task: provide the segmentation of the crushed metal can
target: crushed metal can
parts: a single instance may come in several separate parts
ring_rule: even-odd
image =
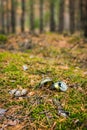
[[[68,87],[65,82],[61,81],[59,81],[57,82],[53,84],[52,83],[51,89],[55,89],[63,91],[65,91],[69,88]]]
[[[43,79],[40,83],[39,87],[41,88],[45,86],[48,87],[52,86],[53,82],[51,78],[47,77],[48,78]]]

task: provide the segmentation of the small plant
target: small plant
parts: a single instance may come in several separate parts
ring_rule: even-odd
[[[7,39],[7,36],[2,34],[0,34],[0,44],[5,43],[6,43]]]

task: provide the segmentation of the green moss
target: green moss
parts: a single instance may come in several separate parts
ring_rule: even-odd
[[[84,122],[85,121],[87,116],[86,112],[87,104],[86,88],[87,80],[87,76],[83,73],[87,71],[85,69],[77,67],[81,65],[81,63],[78,64],[78,56],[85,52],[84,49],[77,49],[72,53],[69,52],[67,48],[60,49],[59,47],[54,47],[50,46],[46,47],[36,46],[36,47],[31,50],[31,51],[24,53],[22,53],[0,52],[0,97],[1,105],[2,105],[7,108],[13,107],[15,110],[15,106],[20,107],[21,105],[22,109],[22,110],[21,114],[17,113],[20,116],[24,116],[28,115],[29,120],[32,122],[39,128],[41,123],[42,123],[42,125],[46,126],[47,129],[52,127],[54,123],[56,121],[55,130],[75,130],[83,128],[81,126]],[[67,86],[71,85],[73,87],[68,87],[68,89],[69,90],[65,92],[61,92],[54,90],[48,90],[49,88],[42,89],[38,88],[38,86],[40,82],[43,77],[50,77],[52,78],[54,82],[61,80],[67,82]],[[18,88],[19,86],[22,88],[27,88],[29,91],[28,99],[27,97],[22,99],[13,98],[9,95],[8,91],[14,88]],[[70,112],[70,116],[66,119],[58,115],[58,111],[56,107],[52,102],[53,97],[54,98],[58,98],[58,99],[63,106],[64,110],[66,110]],[[43,99],[42,102],[38,103],[36,97],[37,95],[41,97]],[[28,67],[28,70],[26,71],[23,70],[23,66],[25,63]],[[76,124],[73,123],[75,119],[79,119],[80,123]],[[81,92],[79,88],[83,88]],[[31,55],[33,55],[33,58],[30,58]],[[74,60],[74,55],[77,59]],[[64,67],[68,65],[68,68]],[[74,88],[74,85],[78,85],[76,86]],[[85,128],[84,126],[83,129]]]
[[[6,43],[8,39],[6,35],[0,34],[0,44]]]
[[[79,43],[81,38],[80,36],[72,36],[71,38],[70,36],[69,43],[73,44],[71,43]]]
[[[36,118],[36,120],[40,119],[39,120],[44,118],[45,116],[44,112],[43,114],[44,110],[44,105],[40,104],[42,105],[39,105],[36,107],[35,108],[32,112],[31,115],[32,119],[33,117],[35,121]]]

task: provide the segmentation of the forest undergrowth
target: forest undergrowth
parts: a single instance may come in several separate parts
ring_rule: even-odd
[[[1,39],[0,45],[1,49],[0,50],[0,107],[7,110],[4,116],[0,116],[0,128],[7,130],[18,130],[16,129],[23,130],[87,130],[87,41],[80,37],[75,35],[71,36],[62,35],[50,33],[32,36],[32,35],[25,33],[26,34],[11,35],[7,38],[4,43]],[[67,91],[63,92],[56,90],[52,90],[48,87],[44,86],[43,88],[40,88],[39,85],[42,79],[47,77],[51,77],[54,82],[60,81],[64,81],[68,87]],[[9,94],[9,91],[16,88],[17,89],[27,89],[28,92],[26,96],[19,97],[15,97]],[[64,110],[69,112],[69,116],[65,117],[58,114],[58,110],[52,100],[56,98],[62,106]],[[25,72],[22,65],[26,65],[28,68]]]

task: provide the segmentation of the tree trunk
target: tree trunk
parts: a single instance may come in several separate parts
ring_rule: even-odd
[[[34,0],[30,0],[30,30],[32,34],[34,31]]]
[[[80,17],[81,25],[81,29],[83,29],[82,23],[83,19],[83,5],[82,0],[80,0]]]
[[[73,0],[69,0],[69,6],[70,18],[70,30],[71,34],[73,34],[75,30],[75,1]]]
[[[81,1],[81,11],[82,9],[81,15],[82,27],[84,32],[84,36],[87,37],[87,1],[86,0],[82,0],[84,1]]]
[[[59,28],[58,30],[61,34],[63,32],[64,26],[64,8],[65,2],[64,1],[66,0],[60,0],[60,4],[59,15],[59,25],[58,29]]]
[[[81,26],[80,15],[81,10],[80,9],[80,0],[76,0],[75,3],[75,31],[80,31],[81,30]]]
[[[5,1],[1,0],[1,28],[2,26],[1,33],[5,34],[3,33],[5,33],[5,19],[4,6],[4,2]]]
[[[6,13],[7,20],[6,23],[7,29],[7,33],[11,32],[10,31],[10,18],[9,13],[9,9],[8,4],[9,6],[9,0],[7,0],[6,3],[6,7],[7,13],[6,11],[7,15]]]
[[[85,0],[84,7],[85,8],[84,11],[85,9],[84,13],[85,17],[84,22],[84,36],[87,37],[87,1]]]
[[[69,27],[70,23],[69,14],[69,0],[65,0],[64,3],[64,31],[68,33],[70,28]]]
[[[25,21],[25,0],[23,0],[21,1],[22,5],[22,9],[21,20],[21,31],[24,32],[25,27],[24,29]]]
[[[51,32],[55,31],[55,24],[54,13],[55,15],[54,10],[55,6],[55,2],[56,1],[52,0],[50,2],[50,31],[53,31]]]
[[[43,32],[43,0],[40,0],[40,32]]]
[[[12,33],[15,33],[16,31],[16,21],[15,10],[16,12],[15,5],[15,0],[11,0],[11,23]]]

